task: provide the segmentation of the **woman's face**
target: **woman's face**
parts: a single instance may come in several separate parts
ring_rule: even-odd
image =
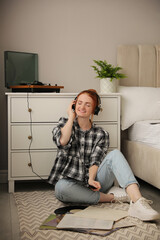
[[[75,110],[78,117],[84,117],[82,118],[88,117],[86,118],[90,117],[90,116],[93,112],[94,103],[92,98],[86,93],[84,93],[80,95],[77,100],[76,104],[76,108]]]

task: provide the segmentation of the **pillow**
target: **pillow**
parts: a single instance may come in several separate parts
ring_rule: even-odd
[[[128,128],[137,121],[145,120],[152,119],[150,120],[155,120],[160,119],[160,88],[148,87],[131,87],[119,86],[118,90],[121,95],[122,101],[121,99],[122,104],[121,105],[121,129],[124,130]]]

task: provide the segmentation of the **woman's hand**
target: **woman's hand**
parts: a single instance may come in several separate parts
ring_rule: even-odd
[[[99,166],[93,165],[89,168],[89,175],[88,184],[89,184],[91,189],[94,191],[99,191],[101,188],[101,186],[99,182],[94,180],[96,177],[97,172],[98,168],[98,167]],[[92,188],[93,185],[94,188]]]
[[[75,100],[73,100],[70,104],[67,111],[68,117],[74,120],[76,116],[76,114],[74,110],[72,109],[72,105],[75,104]]]
[[[72,106],[73,105],[75,101],[72,101],[69,106],[67,111],[68,115],[68,120],[64,126],[64,127],[61,128],[61,133],[60,142],[62,146],[64,146],[69,142],[72,132],[72,128],[74,120],[76,116],[75,112],[73,111]]]
[[[101,186],[99,182],[94,180],[89,179],[88,181],[89,185],[90,188],[94,191],[99,191],[101,188]],[[93,185],[93,189],[92,187]]]

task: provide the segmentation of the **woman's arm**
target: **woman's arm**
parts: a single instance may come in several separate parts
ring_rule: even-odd
[[[97,181],[95,181],[96,176],[97,174],[98,168],[104,157],[104,156],[107,152],[107,151],[109,144],[109,134],[103,130],[97,131],[97,136],[100,136],[97,139],[97,141],[90,157],[90,164],[89,173],[89,177],[88,181],[89,185],[96,187],[96,190],[93,191],[99,191],[101,187],[100,183]]]
[[[92,165],[89,169],[89,178],[88,183],[92,189],[92,186],[96,188],[97,189],[93,189],[91,190],[98,191],[99,191],[101,187],[100,183],[97,181],[95,181],[95,178],[97,174],[98,166],[94,165]]]
[[[75,112],[72,110],[72,106],[74,103],[74,101],[72,101],[68,108],[68,112],[67,110],[68,116],[68,120],[65,125],[65,126],[61,128],[61,133],[60,142],[62,146],[65,146],[69,141],[71,136],[72,130],[73,122],[76,116]]]

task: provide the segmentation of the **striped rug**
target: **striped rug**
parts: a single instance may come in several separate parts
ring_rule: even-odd
[[[18,211],[19,220],[20,228],[21,240],[87,240],[132,240],[160,240],[160,231],[155,224],[147,223],[137,220],[137,225],[129,228],[124,228],[114,232],[108,236],[103,237],[101,236],[96,236],[88,234],[73,232],[69,231],[55,230],[39,230],[40,226],[43,222],[50,214],[54,213],[54,210],[59,207],[67,206],[56,199],[53,191],[49,190],[50,191],[44,191],[22,192],[18,192],[14,193],[14,195]],[[106,205],[114,209],[128,210],[129,204],[114,204],[104,203],[97,206],[104,208]]]

